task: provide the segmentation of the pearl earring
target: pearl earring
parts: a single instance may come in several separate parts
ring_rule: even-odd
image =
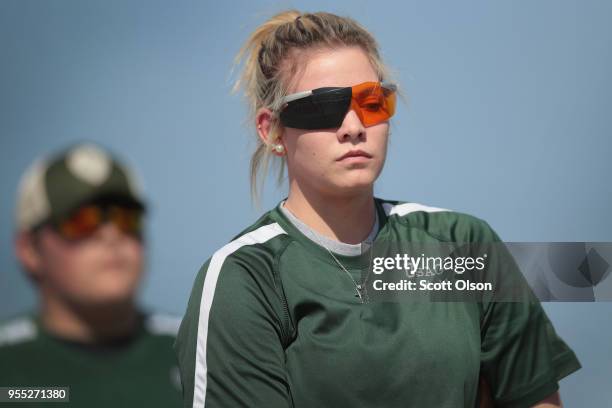
[[[276,152],[279,153],[283,153],[284,151],[284,146],[281,144],[275,144],[273,147]]]

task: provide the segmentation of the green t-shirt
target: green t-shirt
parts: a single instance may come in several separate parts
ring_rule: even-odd
[[[335,255],[354,279],[349,278],[326,249],[306,237],[291,223],[277,206],[219,250],[203,265],[196,278],[187,310],[175,343],[183,382],[185,407],[264,407],[268,408],[353,407],[424,407],[447,408],[474,407],[478,401],[480,375],[488,382],[497,407],[528,407],[558,390],[558,380],[581,367],[573,352],[557,335],[539,302],[362,302],[355,296],[362,266],[359,257]],[[486,222],[466,214],[421,205],[376,199],[380,228],[373,242],[498,242],[499,238]]]
[[[138,329],[133,335],[103,345],[88,345],[71,342],[54,337],[44,330],[38,318],[29,316],[12,319],[0,325],[0,387],[41,387],[46,386],[69,387],[70,402],[0,403],[0,407],[61,407],[65,408],[76,407],[181,407],[181,395],[180,374],[172,347],[179,319],[162,315],[142,316]]]

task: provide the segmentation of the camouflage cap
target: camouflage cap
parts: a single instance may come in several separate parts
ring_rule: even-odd
[[[16,226],[19,231],[27,231],[48,220],[66,215],[84,203],[104,199],[123,201],[145,209],[145,203],[135,179],[130,170],[115,158],[111,153],[97,145],[89,143],[82,143],[71,147],[51,157],[37,160],[23,175],[19,185],[16,209]]]

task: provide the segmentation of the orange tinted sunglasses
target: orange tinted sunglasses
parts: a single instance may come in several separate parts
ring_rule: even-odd
[[[365,82],[351,87],[325,87],[296,93],[285,96],[282,100],[282,106],[279,112],[279,117],[282,124],[287,127],[303,129],[319,129],[340,127],[349,110],[354,110],[360,119],[364,126],[368,127],[385,121],[392,117],[395,112],[397,85],[385,82]]]
[[[51,223],[55,230],[64,238],[68,240],[78,240],[90,237],[95,233],[98,228],[107,222],[109,222],[116,226],[120,231],[126,234],[141,238],[142,232],[142,222],[143,211],[138,208],[127,207],[118,205],[100,205],[92,204],[82,206],[77,209],[67,216],[59,219]]]

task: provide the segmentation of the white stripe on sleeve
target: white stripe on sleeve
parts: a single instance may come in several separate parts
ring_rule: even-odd
[[[213,300],[216,286],[223,263],[228,256],[243,246],[248,245],[261,244],[285,232],[278,223],[273,223],[261,227],[242,236],[227,244],[213,254],[205,277],[200,305],[196,351],[196,362],[194,384],[194,389],[193,408],[203,408],[205,402],[207,386],[207,346],[208,326],[211,307]]]

